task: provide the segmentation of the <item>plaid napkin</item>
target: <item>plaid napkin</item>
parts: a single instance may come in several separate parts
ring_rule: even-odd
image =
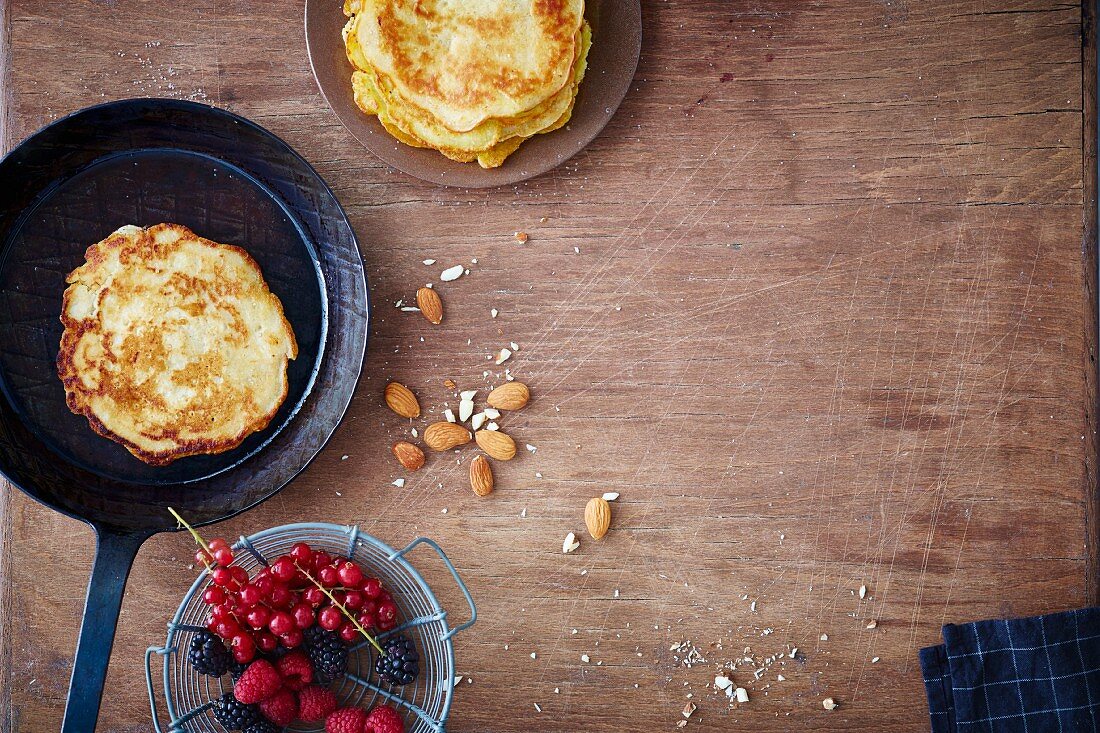
[[[920,650],[920,658],[931,718],[932,733],[979,732],[1012,733],[1037,733],[1042,731],[1087,732],[1100,731],[1100,608],[1091,608],[1024,619],[983,621],[943,627],[944,644]]]

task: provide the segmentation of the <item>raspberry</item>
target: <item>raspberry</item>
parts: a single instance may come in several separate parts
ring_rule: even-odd
[[[284,688],[259,703],[259,708],[262,715],[269,720],[279,726],[287,726],[298,718],[299,705],[295,695],[291,690]]]
[[[213,706],[213,714],[215,719],[226,729],[231,731],[240,730],[251,725],[260,719],[259,709],[254,705],[245,704],[235,699],[232,693],[225,693]]]
[[[369,733],[366,724],[368,716],[361,708],[341,708],[331,713],[325,720],[325,733]]]
[[[337,700],[335,694],[329,689],[312,684],[299,692],[299,718],[304,721],[309,722],[321,721],[337,708]]]
[[[374,707],[366,718],[366,729],[368,733],[404,733],[404,721],[400,714],[391,706],[381,704]]]
[[[282,686],[282,679],[276,668],[268,660],[259,659],[250,664],[241,677],[234,686],[233,692],[236,699],[243,703],[248,704],[256,703],[269,697],[278,691]]]
[[[313,681],[313,667],[306,653],[302,651],[293,651],[280,658],[276,664],[278,670],[283,680],[283,684],[288,688],[295,691],[301,690]]]

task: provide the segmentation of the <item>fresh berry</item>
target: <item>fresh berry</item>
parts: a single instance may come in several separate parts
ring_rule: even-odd
[[[360,625],[367,629],[373,628],[376,624],[376,618],[374,614],[365,612],[362,612],[357,615],[356,619]]]
[[[387,630],[391,629],[396,625],[397,609],[396,605],[391,601],[384,601],[379,605],[377,613],[377,619],[378,627],[383,630]]]
[[[308,603],[302,602],[293,607],[291,614],[298,628],[303,630],[313,625],[315,620],[315,614],[312,607]]]
[[[383,647],[385,654],[376,659],[375,670],[379,677],[388,684],[401,686],[411,683],[419,673],[419,655],[411,639],[399,634],[385,640]]]
[[[262,715],[270,721],[280,726],[286,726],[297,719],[299,707],[295,693],[286,688],[284,688],[259,703],[259,708]]]
[[[260,720],[244,729],[241,733],[279,733],[281,729],[280,727],[268,720]]]
[[[220,639],[208,631],[195,632],[191,639],[188,655],[189,662],[198,673],[215,677],[219,677],[225,674],[233,660],[229,651]]]
[[[308,722],[314,722],[323,720],[337,708],[337,698],[331,690],[312,684],[299,692],[299,719]]]
[[[250,609],[245,616],[245,619],[251,628],[258,630],[266,627],[271,619],[271,612],[264,606],[257,606]]]
[[[277,580],[284,582],[289,582],[294,576],[297,571],[293,558],[286,556],[282,556],[271,565],[271,574]]]
[[[253,634],[253,639],[255,644],[259,651],[265,654],[270,654],[276,650],[278,646],[278,639],[268,631],[262,630]]]
[[[239,566],[234,566],[229,568],[231,575],[234,580],[238,585],[242,585],[247,582],[249,579],[248,571]]]
[[[379,704],[372,709],[367,717],[366,724],[366,729],[372,733],[404,733],[404,721],[400,714],[391,706],[383,704]]]
[[[327,684],[342,676],[347,669],[348,651],[337,632],[324,629],[319,626],[314,626],[304,632],[306,647],[314,672],[314,680],[323,684]]]
[[[338,574],[341,582],[348,587],[357,587],[363,580],[363,574],[360,568],[354,562],[348,561],[338,567]]]
[[[210,611],[209,616],[215,620],[220,621],[228,619],[231,617],[231,609],[225,605],[215,605]]]
[[[215,585],[225,588],[232,588],[234,584],[233,574],[231,570],[228,568],[219,567],[212,572],[212,579]]]
[[[291,614],[284,611],[279,611],[272,615],[269,621],[268,626],[273,634],[279,635],[284,634],[297,627]]]
[[[255,606],[262,600],[263,595],[255,584],[249,583],[243,586],[238,592],[237,596],[240,606],[248,608]]]
[[[212,606],[216,606],[225,602],[226,598],[225,592],[222,588],[215,586],[211,586],[204,591],[203,598],[204,602]]]
[[[321,589],[314,586],[305,590],[302,596],[303,600],[316,609],[325,601],[326,597],[324,593]]]
[[[240,632],[239,624],[231,618],[219,621],[218,622],[215,629],[215,632],[224,639],[229,639]]]
[[[234,686],[234,694],[238,701],[248,704],[256,703],[269,697],[279,690],[282,685],[282,679],[277,669],[268,660],[258,659],[251,664]]]
[[[289,649],[293,649],[298,647],[302,644],[304,639],[303,632],[296,628],[295,628],[279,636],[279,638],[283,646]]]
[[[252,579],[252,584],[261,592],[261,597],[265,598],[269,597],[275,585],[274,581],[268,573],[267,575],[259,574]],[[266,569],[260,573],[268,572]]]
[[[354,624],[350,622],[346,622],[338,631],[341,639],[347,644],[351,644],[358,640],[360,633]]]
[[[324,630],[337,630],[344,622],[344,615],[334,606],[326,606],[318,615],[318,623]]]
[[[276,667],[282,677],[284,685],[288,688],[295,691],[301,690],[310,684],[313,679],[313,668],[308,656],[304,651],[292,651],[278,660]]]
[[[325,733],[369,733],[366,724],[368,716],[366,712],[359,708],[342,708],[336,710],[328,715],[325,721]]]
[[[335,587],[339,582],[339,574],[336,568],[331,566],[327,566],[320,569],[317,573],[317,577],[323,586],[327,588]]]
[[[234,659],[238,662],[243,663],[247,663],[255,659],[256,647],[253,637],[244,631],[233,636],[230,641],[230,646]]]
[[[377,599],[382,593],[383,589],[380,581],[374,578],[367,578],[362,582],[361,587],[366,596],[371,599]]]
[[[217,549],[213,549],[213,558],[215,562],[224,567],[227,567],[233,563],[234,559],[234,555],[232,551],[229,547],[218,547]]]
[[[234,697],[233,693],[226,693],[214,704],[213,711],[214,719],[228,730],[233,731],[241,730],[260,720],[260,711],[255,705],[242,703]]]
[[[194,558],[196,565],[200,565],[207,567],[213,565],[213,556],[205,550],[201,548],[196,551]]]
[[[248,665],[245,663],[238,662],[234,660],[229,668],[229,673],[234,684],[237,682],[246,670]]]
[[[221,538],[215,538],[207,542],[207,546],[213,551],[223,548],[229,548],[229,545],[225,539]]]
[[[293,545],[289,553],[291,558],[301,565],[308,568],[312,560],[313,552],[309,545],[303,542],[298,542]]]
[[[294,595],[286,584],[277,582],[273,586],[268,596],[270,604],[277,608],[286,608],[292,605],[294,601]]]

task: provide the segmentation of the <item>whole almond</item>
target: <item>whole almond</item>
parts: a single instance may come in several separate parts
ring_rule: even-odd
[[[422,450],[417,446],[405,441],[399,441],[390,448],[400,464],[409,471],[415,471],[421,468],[425,463],[425,456]]]
[[[516,455],[516,446],[514,440],[509,436],[497,430],[480,430],[475,433],[475,439],[479,447],[492,458],[503,461],[511,460]]]
[[[490,406],[503,410],[517,410],[522,408],[529,402],[530,394],[528,387],[519,381],[507,382],[491,391],[486,399]]]
[[[490,464],[484,455],[477,455],[470,464],[469,474],[471,487],[475,494],[483,497],[492,493],[494,486],[494,480]]]
[[[443,307],[440,297],[436,291],[432,288],[422,287],[416,291],[416,303],[424,317],[433,324],[439,325],[443,319]]]
[[[599,497],[596,497],[589,500],[585,509],[585,522],[588,530],[593,539],[599,540],[607,533],[611,520],[611,513],[610,504],[605,500]]]
[[[417,418],[420,414],[420,407],[416,397],[408,388],[398,382],[390,382],[385,386],[384,396],[387,406],[398,415],[407,418]]]
[[[467,429],[456,423],[443,421],[434,423],[426,428],[423,435],[424,442],[432,449],[436,451],[445,451],[467,443],[471,440],[471,434]]]

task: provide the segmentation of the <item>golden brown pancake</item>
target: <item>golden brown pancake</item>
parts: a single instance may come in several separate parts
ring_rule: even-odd
[[[266,427],[288,395],[287,362],[297,356],[297,343],[279,300],[269,289],[256,262],[241,248],[209,241],[180,225],[161,224],[145,229],[127,225],[87,249],[85,263],[67,276],[61,318],[64,328],[57,364],[70,410],[87,418],[93,431],[122,444],[135,456],[150,465],[164,465],[184,456],[220,453],[236,447],[249,435]]]

